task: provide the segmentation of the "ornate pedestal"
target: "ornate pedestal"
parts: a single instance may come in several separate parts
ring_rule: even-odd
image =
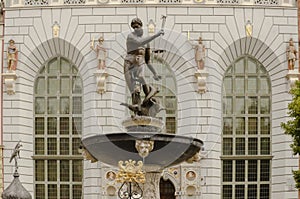
[[[102,94],[106,92],[106,80],[108,76],[108,72],[107,74],[106,69],[102,69],[100,70],[101,69],[97,70],[94,74],[96,78],[96,83],[97,87],[96,89],[97,93]]]
[[[289,70],[286,76],[287,80],[288,80],[288,84],[290,89],[294,87],[295,85],[295,83],[298,79],[299,81],[300,72],[299,74],[298,69],[294,69],[296,70]]]
[[[10,95],[16,94],[15,93],[15,84],[17,77],[16,73],[12,71],[8,71],[8,72],[2,74],[2,76],[4,80],[5,85],[7,94]]]
[[[208,76],[208,72],[204,69],[202,70],[197,70],[194,75],[195,75],[195,76],[197,80],[197,92],[202,94],[206,92],[207,91],[206,84],[206,79]]]

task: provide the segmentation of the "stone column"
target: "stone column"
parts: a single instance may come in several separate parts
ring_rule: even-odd
[[[158,172],[160,171],[156,172],[146,172],[145,179],[146,177],[146,181],[143,186],[143,199],[160,199],[160,190],[159,188],[160,180],[162,172]]]

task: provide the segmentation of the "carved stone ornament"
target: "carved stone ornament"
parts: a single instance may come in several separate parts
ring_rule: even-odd
[[[205,93],[207,91],[206,84],[206,80],[208,76],[208,72],[204,69],[205,70],[197,70],[194,75],[195,75],[195,76],[197,80],[197,92],[201,94]]]
[[[85,160],[90,160],[92,164],[93,163],[98,161],[95,157],[90,154],[88,150],[87,151],[83,145],[80,145],[79,150],[78,148],[79,153],[81,153]]]
[[[293,88],[295,86],[295,82],[298,80],[299,80],[300,73],[299,75],[298,69],[294,69],[296,70],[288,70],[288,72],[286,76],[286,77],[288,81],[288,85],[289,89]]]
[[[140,156],[144,158],[148,156],[151,151],[153,150],[154,146],[154,141],[146,140],[136,140],[135,148],[136,148]]]
[[[5,85],[7,94],[10,95],[14,95],[15,93],[15,85],[17,77],[16,73],[13,71],[9,71],[7,72],[2,74],[2,76],[4,80]]]
[[[201,157],[200,156],[200,152],[197,153],[192,157],[187,160],[186,161],[186,162],[191,164],[195,162],[200,162]]]
[[[147,172],[146,175],[146,181],[143,185],[143,199],[158,199],[160,198],[160,194],[159,183],[161,176],[161,172]]]
[[[106,69],[100,69],[98,70],[94,73],[94,74],[96,78],[96,83],[97,87],[96,89],[97,93],[102,94],[106,92],[106,80],[108,76],[108,72],[107,74]]]
[[[116,173],[114,171],[110,171],[106,173],[106,179],[110,181],[114,181],[116,177]]]
[[[111,185],[107,187],[106,190],[108,196],[115,196],[117,191],[116,187]]]
[[[110,1],[108,0],[98,0],[99,3],[104,4],[108,3]]]
[[[191,181],[195,180],[196,176],[196,173],[193,171],[188,171],[186,174],[186,179],[190,181]]]
[[[187,186],[185,191],[187,196],[193,196],[197,195],[197,190],[195,186],[191,185],[190,185],[188,186]]]

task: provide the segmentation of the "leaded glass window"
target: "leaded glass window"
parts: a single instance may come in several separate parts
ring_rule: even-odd
[[[145,77],[147,78],[147,82],[148,82],[155,87],[157,87],[160,91],[156,96],[159,100],[166,110],[159,113],[157,117],[159,117],[163,119],[165,123],[166,129],[166,133],[170,133],[174,134],[176,132],[177,110],[177,97],[176,99],[177,88],[174,73],[168,64],[166,63],[162,60],[156,57],[152,57],[152,63],[158,74],[162,76],[161,80],[159,81],[155,81],[151,72],[148,70],[145,71]]]
[[[82,199],[82,184],[83,162],[82,157],[78,150],[80,142],[82,129],[82,81],[78,74],[78,69],[67,60],[61,57],[57,57],[44,64],[41,69],[36,79],[35,86],[35,132],[34,136],[35,146],[34,150],[35,170],[35,199]]]
[[[255,199],[270,198],[271,164],[271,137],[270,126],[271,116],[270,112],[271,102],[271,92],[269,76],[263,66],[256,60],[248,56],[244,56],[235,61],[228,69],[223,80],[223,127],[222,140],[222,199]]]

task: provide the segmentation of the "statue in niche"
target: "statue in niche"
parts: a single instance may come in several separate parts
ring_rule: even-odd
[[[286,51],[288,62],[288,69],[290,70],[294,70],[295,62],[297,59],[297,51],[295,46],[294,45],[294,44],[292,37],[289,41],[289,46],[288,46]]]
[[[205,65],[205,60],[206,52],[205,54],[206,49],[204,44],[202,42],[202,38],[200,37],[199,36],[198,43],[197,45],[193,45],[193,47],[195,51],[195,60],[197,64],[198,70],[203,70]]]
[[[144,74],[145,67],[148,67],[153,74],[155,80],[159,80],[161,77],[157,75],[156,71],[150,62],[150,53],[147,49],[150,42],[161,35],[164,35],[164,30],[162,29],[154,35],[146,37],[143,37],[142,21],[138,18],[134,18],[131,22],[131,26],[134,31],[129,34],[126,41],[127,50],[127,54],[124,61],[124,72],[126,83],[130,91],[132,98],[132,103],[131,105],[124,103],[120,104],[128,107],[129,109],[133,111],[135,115],[139,115],[155,117],[156,114],[162,109],[158,102],[154,97],[159,91],[155,88],[147,83],[145,79]],[[143,90],[145,97],[143,101],[141,99],[141,90]]]
[[[15,71],[17,66],[18,56],[18,50],[16,46],[15,47],[15,42],[12,38],[11,40],[10,38],[9,43],[7,50],[7,65],[8,71]]]
[[[105,61],[107,56],[107,52],[106,48],[103,47],[104,38],[102,36],[98,39],[98,43],[95,47],[94,44],[94,40],[93,38],[92,42],[90,46],[92,50],[93,49],[96,52],[98,61],[98,67],[97,65],[98,70],[104,70],[106,67]]]

